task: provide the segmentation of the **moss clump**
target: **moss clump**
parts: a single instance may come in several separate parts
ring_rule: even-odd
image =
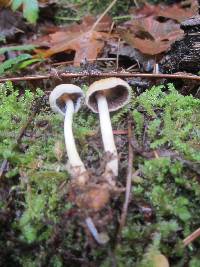
[[[198,207],[200,199],[200,184],[198,179],[200,171],[200,153],[199,146],[200,138],[198,134],[200,125],[200,100],[196,99],[191,96],[182,96],[170,83],[167,88],[163,86],[154,87],[133,99],[131,110],[134,122],[133,143],[134,148],[137,155],[133,164],[135,168],[140,170],[140,179],[135,179],[132,190],[133,196],[133,201],[130,205],[127,225],[124,230],[122,242],[117,248],[116,253],[119,266],[151,266],[150,258],[157,253],[163,253],[168,257],[172,266],[183,266],[187,262],[189,266],[193,266],[194,261],[197,267],[200,263],[198,256],[199,252],[199,240],[197,240],[191,245],[189,249],[183,247],[182,240],[199,227],[198,220],[200,213]]]
[[[1,119],[0,154],[0,160],[8,159],[9,168],[2,180],[2,185],[0,193],[1,215],[1,225],[0,258],[3,266],[51,266],[56,267],[67,266],[79,266],[83,263],[87,266],[91,264],[102,267],[111,266],[113,259],[108,252],[114,247],[114,256],[118,266],[130,266],[145,267],[154,266],[156,255],[164,255],[169,259],[171,266],[183,266],[196,267],[200,265],[198,239],[185,249],[181,240],[199,227],[200,184],[198,180],[200,156],[199,148],[200,136],[199,119],[200,101],[191,96],[183,96],[171,85],[153,87],[139,96],[132,98],[132,102],[126,107],[112,116],[114,127],[122,128],[126,123],[128,114],[132,116],[134,126],[133,131],[133,146],[135,154],[133,165],[133,169],[139,169],[139,176],[133,177],[132,198],[129,208],[126,226],[123,230],[121,243],[115,245],[114,241],[120,210],[123,204],[123,195],[109,207],[109,216],[112,215],[112,223],[107,223],[107,228],[111,241],[110,245],[103,247],[98,247],[89,237],[84,230],[84,220],[78,210],[69,200],[67,193],[67,184],[69,177],[65,167],[67,159],[65,152],[63,136],[63,120],[44,106],[34,119],[20,143],[17,147],[14,141],[28,117],[30,108],[36,97],[42,96],[40,91],[34,94],[27,90],[24,95],[19,95],[19,91],[13,88],[11,83],[0,86],[0,115]],[[74,132],[77,139],[78,148],[85,162],[95,166],[97,159],[92,148],[87,142],[94,143],[96,148],[101,147],[101,139],[94,135],[98,128],[98,119],[93,115],[84,109],[75,116]],[[123,136],[116,139],[118,144],[122,143],[121,147],[126,158],[128,157]],[[119,178],[124,185],[125,177],[123,170]],[[126,161],[121,162],[121,167],[128,165]]]

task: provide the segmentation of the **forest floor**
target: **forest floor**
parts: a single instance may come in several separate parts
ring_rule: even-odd
[[[13,0],[0,3],[0,192],[0,266],[45,267],[79,266],[124,267],[134,266],[139,267],[200,267],[200,95],[200,50],[199,42],[200,22],[197,0],[166,2],[162,3],[138,1],[74,1],[19,1]],[[52,111],[49,102],[49,95],[56,86],[62,84],[72,84],[80,86],[86,96],[89,87],[93,82],[112,77],[117,77],[127,82],[131,89],[130,99],[126,105],[117,111],[110,112],[114,138],[118,154],[119,172],[117,176],[111,173],[107,180],[104,177],[106,167],[112,160],[112,155],[104,150],[99,119],[99,115],[92,112],[83,100],[79,110],[74,116],[72,125],[77,149],[90,177],[83,187],[78,184],[69,169],[64,137],[63,117]],[[113,99],[120,98],[117,92]]]

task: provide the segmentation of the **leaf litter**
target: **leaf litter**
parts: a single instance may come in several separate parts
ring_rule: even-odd
[[[194,16],[198,14],[198,1],[194,0],[190,0],[184,2],[172,4],[170,6],[162,4],[153,5],[148,3],[149,2],[145,3],[142,7],[138,8],[133,8],[130,10],[130,14],[132,14],[134,18],[149,17],[149,16],[166,18],[174,20],[178,22],[181,22],[186,19]]]
[[[106,31],[106,29],[109,30],[111,23],[111,19],[108,17],[104,18],[98,25],[97,30],[92,30],[92,27],[95,21],[95,19],[91,17],[85,17],[80,25],[74,24],[68,27],[59,29],[54,33],[42,37],[42,39],[37,40],[33,43],[43,45],[50,47],[46,51],[42,52],[41,50],[37,50],[37,53],[46,58],[51,56],[57,53],[64,52],[68,52],[75,51],[74,65],[77,66],[86,59],[96,59],[99,54],[102,50],[109,35]]]
[[[130,14],[134,14],[133,19],[122,24],[118,24],[111,34],[110,32],[112,21],[110,17],[106,16],[100,22],[95,30],[91,30],[93,25],[95,22],[95,18],[89,17],[84,17],[81,24],[75,23],[67,27],[62,27],[54,28],[54,32],[44,36],[34,41],[34,43],[49,49],[37,49],[36,51],[37,55],[46,58],[51,57],[59,53],[75,53],[74,60],[74,65],[78,66],[85,60],[95,60],[104,50],[106,45],[109,45],[110,41],[117,44],[119,38],[128,44],[134,49],[138,50],[144,55],[148,55],[152,56],[160,54],[166,51],[170,48],[171,44],[183,37],[183,31],[180,29],[179,22],[191,16],[197,14],[197,1],[192,1],[189,3],[190,7],[185,7],[180,4],[176,4],[169,6],[144,4],[143,8],[132,10]],[[162,17],[166,19],[164,21],[160,21]]]

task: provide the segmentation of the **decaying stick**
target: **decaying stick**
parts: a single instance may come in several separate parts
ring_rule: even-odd
[[[124,72],[104,72],[106,73],[100,72],[95,71],[93,72],[82,72],[74,73],[70,72],[58,73],[59,77],[67,79],[68,78],[79,78],[92,77],[96,78],[107,77],[115,77],[128,78],[137,77],[153,79],[155,78],[162,79],[160,78],[175,79],[180,79],[195,80],[200,81],[200,76],[185,73],[171,74],[164,74],[160,73],[158,74],[154,73],[150,73]],[[0,78],[0,82],[13,81],[13,82],[18,81],[38,80],[45,79],[49,79],[53,76],[50,74],[46,74],[46,75],[26,76],[20,77]]]
[[[199,228],[196,230],[191,234],[183,240],[184,247],[185,246],[186,246],[190,244],[192,242],[197,238],[200,237],[200,228]]]
[[[133,163],[134,155],[133,148],[131,144],[132,136],[132,128],[131,121],[129,121],[128,124],[128,138],[129,142],[128,147],[129,156],[128,161],[128,171],[126,181],[126,185],[125,198],[122,210],[122,212],[119,225],[119,229],[117,238],[118,240],[120,239],[122,230],[125,225],[128,210],[128,206],[130,201],[131,185],[133,173]]]

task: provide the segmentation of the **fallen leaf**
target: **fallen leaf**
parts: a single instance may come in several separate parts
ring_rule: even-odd
[[[196,15],[198,14],[198,1],[194,0],[189,0],[188,2],[187,0],[187,5],[184,5],[184,3],[176,3],[172,5],[167,6],[162,4],[157,5],[153,5],[146,3],[140,8],[132,8],[130,13],[134,15],[134,18],[147,17],[152,16],[156,17],[158,16],[175,20],[179,22],[181,22],[186,19]]]
[[[0,55],[0,62],[3,62],[5,60],[5,56],[1,54]]]
[[[198,14],[198,3],[195,1],[194,1],[190,4],[192,5],[188,8],[184,8],[179,4],[175,4],[171,6],[166,7],[162,6],[160,6],[160,10],[157,12],[157,16],[173,19],[179,21],[177,22],[181,22],[189,18]]]
[[[64,152],[63,143],[59,140],[58,139],[55,143],[54,148],[54,153],[56,158],[59,162],[61,161],[64,154]]]
[[[90,209],[95,211],[99,211],[105,207],[108,203],[110,199],[110,193],[107,187],[103,185],[102,186],[90,188],[83,193],[84,194],[79,194],[76,200],[77,205],[82,208],[86,209]]]
[[[17,32],[18,33],[25,31],[27,28],[27,27],[21,16],[19,12],[13,12],[8,8],[2,8],[0,11],[0,39],[7,38],[13,38]]]
[[[0,7],[8,7],[10,5],[11,1],[9,0],[0,0]]]
[[[63,52],[68,52],[75,51],[74,64],[78,66],[83,61],[86,59],[96,59],[98,55],[104,47],[105,41],[108,36],[108,33],[104,32],[108,26],[112,22],[109,20],[102,20],[96,29],[97,30],[92,30],[92,26],[95,20],[90,17],[86,17],[83,21],[81,25],[77,24],[74,24],[66,28],[62,28],[56,32],[43,37],[35,41],[34,43],[49,47],[46,51],[37,49],[36,52],[42,56],[46,58],[58,53]]]
[[[129,44],[135,48],[139,49],[142,53],[150,55],[154,55],[159,54],[167,50],[173,42],[179,39],[183,36],[183,32],[180,28],[179,24],[177,24],[170,20],[162,23],[158,21],[153,17],[151,17],[136,19],[130,21],[124,24],[125,28],[118,28],[121,38],[125,40]],[[128,31],[127,29],[128,26]]]

